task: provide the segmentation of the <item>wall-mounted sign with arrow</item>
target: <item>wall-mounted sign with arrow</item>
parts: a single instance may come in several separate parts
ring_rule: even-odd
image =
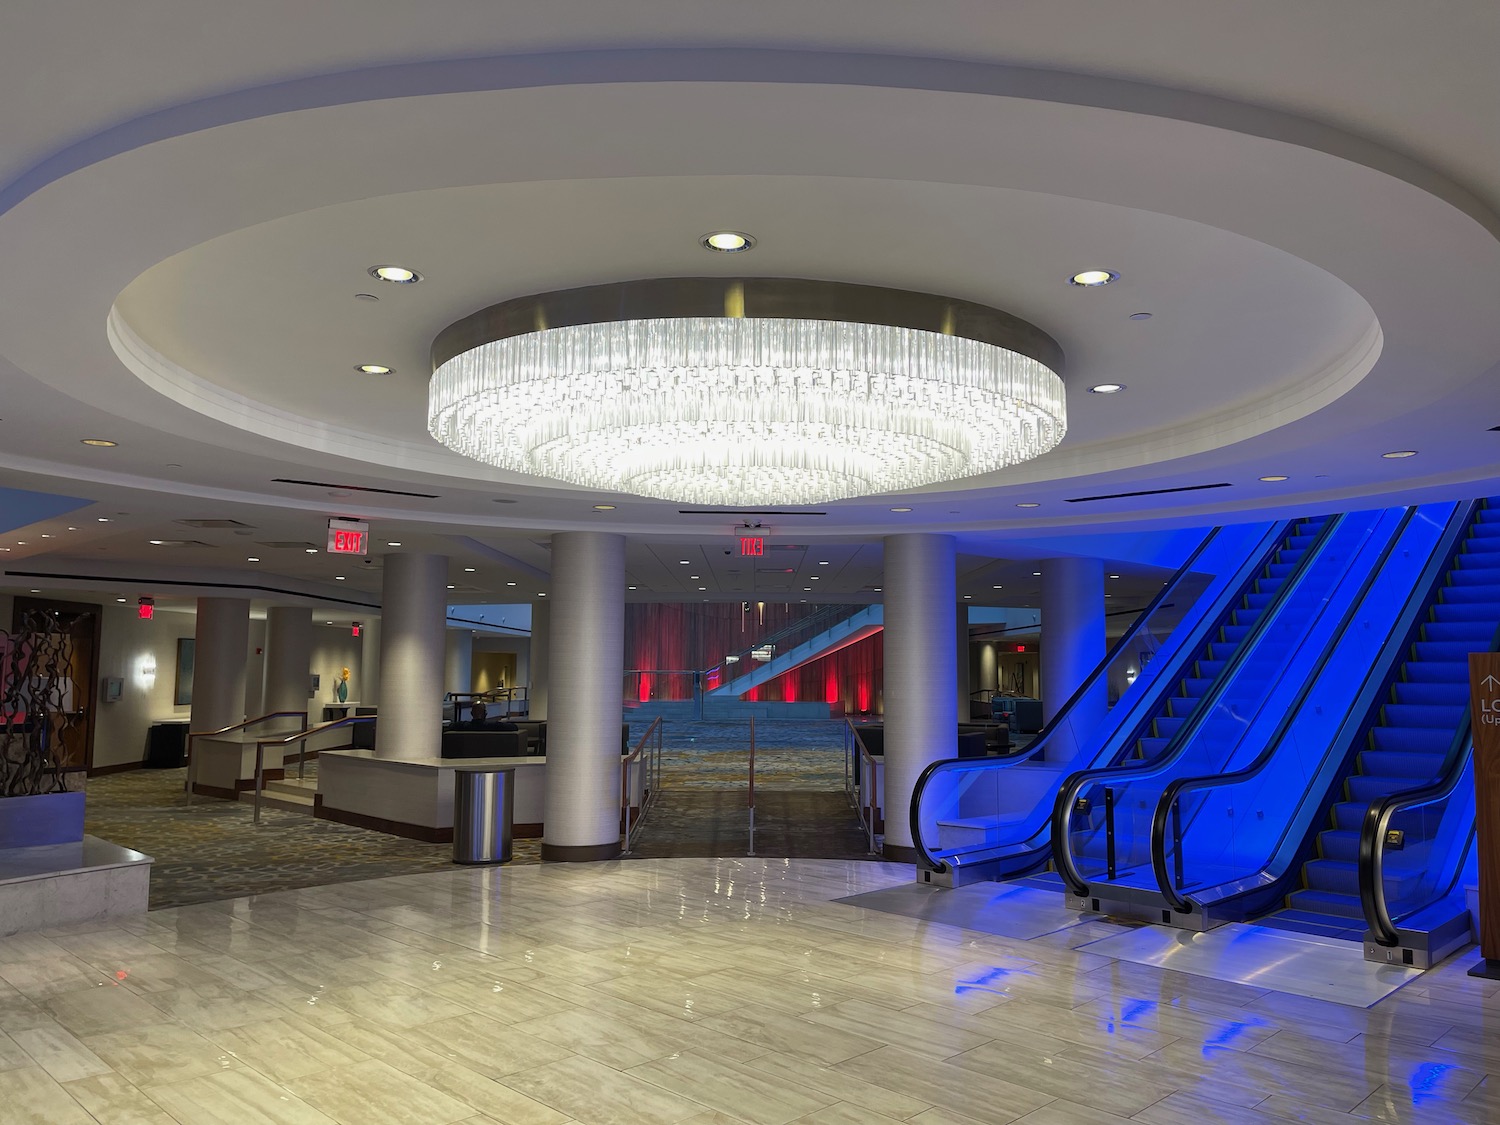
[[[1476,846],[1479,850],[1479,910],[1480,948],[1484,961],[1472,972],[1476,975],[1500,976],[1500,652],[1469,653],[1474,776],[1476,807]]]

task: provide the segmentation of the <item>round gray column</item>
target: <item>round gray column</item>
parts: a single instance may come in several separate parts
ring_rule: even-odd
[[[624,588],[624,536],[599,532],[565,532],[552,537],[548,695],[557,697],[557,707],[548,712],[546,792],[542,860],[586,861],[614,858],[621,852],[620,774],[623,674]]]
[[[969,723],[971,718],[971,693],[974,687],[973,683],[969,629],[969,608],[966,602],[959,601],[955,621],[955,635],[956,655],[955,678],[957,718],[958,723]]]
[[[267,613],[263,691],[262,704],[265,713],[284,711],[308,711],[310,703],[309,690],[313,627],[310,607],[271,607]]]
[[[246,693],[246,668],[248,651],[250,602],[247,598],[201,597],[197,602],[194,655],[194,667],[190,727],[194,732],[217,730],[243,722]]]
[[[991,641],[981,644],[979,658],[979,681],[978,688],[993,691],[998,691],[998,658],[995,643]]]
[[[381,622],[378,616],[361,621],[361,650],[358,682],[354,684],[351,692],[363,707],[375,707],[379,705],[380,687],[380,652]]]
[[[446,641],[447,556],[433,554],[401,553],[386,555],[383,574],[379,677],[383,696],[389,696],[381,707],[376,735],[376,756],[388,759],[436,758],[440,756]]]
[[[915,533],[887,537],[884,542],[884,694],[885,750],[883,790],[884,856],[907,863],[916,859],[910,831],[910,805],[914,786],[922,770],[931,762],[957,756],[957,676],[955,542],[951,535]]]
[[[532,604],[531,631],[528,655],[528,718],[535,721],[547,720],[549,697],[548,666],[550,646],[551,618],[550,608],[546,602],[540,601]]]
[[[1043,560],[1040,649],[1041,690],[1044,720],[1049,722],[1077,691],[1105,655],[1104,564],[1100,559],[1067,557]],[[1076,734],[1082,736],[1104,717],[1107,707],[1107,685],[1101,676],[1097,691],[1080,700],[1071,723]]]
[[[471,629],[447,629],[444,679],[446,692],[470,693],[473,685],[472,665],[474,633]]]

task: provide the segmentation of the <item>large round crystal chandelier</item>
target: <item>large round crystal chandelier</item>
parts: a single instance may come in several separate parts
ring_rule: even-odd
[[[434,341],[428,431],[445,446],[485,464],[600,491],[632,494],[706,506],[800,505],[897,491],[984,474],[1037,457],[1056,447],[1067,431],[1060,348],[1044,332],[999,310],[942,297],[874,287],[802,280],[675,278],[621,283],[522,298],[487,308],[450,326]]]

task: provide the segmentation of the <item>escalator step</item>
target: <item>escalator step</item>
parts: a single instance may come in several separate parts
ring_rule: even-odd
[[[1500,587],[1500,567],[1492,566],[1481,567],[1476,565],[1467,567],[1451,569],[1449,576],[1451,585],[1486,585],[1492,587]],[[1485,561],[1493,561],[1500,558],[1500,552],[1498,552]],[[1500,546],[1499,539],[1496,546]]]
[[[1495,628],[1495,621],[1476,618],[1472,620],[1454,620],[1430,621],[1421,626],[1421,640],[1435,642],[1453,642],[1487,647]]]
[[[1288,904],[1291,909],[1317,914],[1346,918],[1363,918],[1363,911],[1358,894],[1348,895],[1317,889],[1305,889],[1294,892],[1288,898]]]
[[[1467,669],[1467,656],[1471,646],[1464,643],[1419,641],[1413,643],[1413,657],[1419,661],[1439,661],[1449,663],[1463,663]]]
[[[1147,761],[1152,761],[1164,750],[1170,739],[1158,737],[1142,737],[1137,740],[1137,757]]]
[[[1433,682],[1397,681],[1392,686],[1393,701],[1398,704],[1449,707],[1458,707],[1460,711],[1468,705],[1468,688],[1465,682]]]
[[[1360,832],[1366,810],[1366,805],[1353,801],[1340,801],[1333,806],[1332,814],[1335,830]]]
[[[1409,682],[1438,683],[1467,683],[1468,668],[1466,659],[1462,661],[1445,661],[1435,660],[1407,662],[1404,668],[1404,675]]]
[[[1364,750],[1358,756],[1359,770],[1361,775],[1373,777],[1423,777],[1434,778],[1444,763],[1447,754],[1441,752],[1421,753],[1377,750]]]
[[[1264,609],[1271,601],[1274,595],[1270,592],[1262,592],[1252,591],[1246,593],[1242,600],[1246,607],[1254,609]]]
[[[1304,876],[1309,889],[1327,891],[1357,898],[1359,893],[1358,876],[1358,867],[1356,863],[1330,859],[1313,859],[1304,866]]]
[[[1332,829],[1321,832],[1318,838],[1318,847],[1322,858],[1344,862],[1357,863],[1360,837],[1360,831]]]
[[[1370,731],[1369,748],[1374,751],[1416,754],[1445,754],[1453,739],[1453,729],[1425,728],[1409,728],[1385,726],[1375,726]]]
[[[1220,627],[1221,638],[1225,641],[1237,644],[1247,636],[1251,627],[1247,625],[1226,624]]]
[[[1154,721],[1154,734],[1159,737],[1169,739],[1181,728],[1186,720],[1185,717],[1158,715]]]
[[[1433,728],[1451,731],[1456,728],[1463,716],[1465,704],[1438,706],[1418,705],[1399,703],[1388,703],[1382,708],[1384,724],[1392,727],[1415,728]]]
[[[1435,602],[1429,610],[1429,621],[1440,623],[1473,623],[1477,621],[1493,621],[1497,619],[1496,609],[1483,603],[1447,602]]]
[[[1173,697],[1173,701],[1185,701],[1193,705],[1211,689],[1214,682],[1212,678],[1190,677],[1181,681],[1184,695]],[[1187,709],[1190,713],[1191,706]]]
[[[1284,579],[1293,573],[1299,565],[1295,562],[1276,562],[1267,565],[1265,569],[1266,577],[1274,579]]]
[[[1355,802],[1365,804],[1400,790],[1418,787],[1430,781],[1430,777],[1400,777],[1353,775],[1346,779],[1346,786],[1349,797]]]
[[[1491,585],[1451,585],[1443,587],[1440,593],[1440,599],[1443,604],[1475,603],[1492,607],[1497,605],[1496,592]]]

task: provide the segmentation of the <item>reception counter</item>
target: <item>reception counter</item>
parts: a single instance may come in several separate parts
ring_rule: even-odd
[[[365,749],[324,751],[319,757],[318,791],[314,810],[317,817],[429,842],[450,842],[453,834],[454,773],[458,770],[509,769],[514,771],[514,838],[533,838],[542,836],[547,757],[535,755],[487,758],[382,759]],[[632,807],[640,807],[642,770],[632,769]]]

